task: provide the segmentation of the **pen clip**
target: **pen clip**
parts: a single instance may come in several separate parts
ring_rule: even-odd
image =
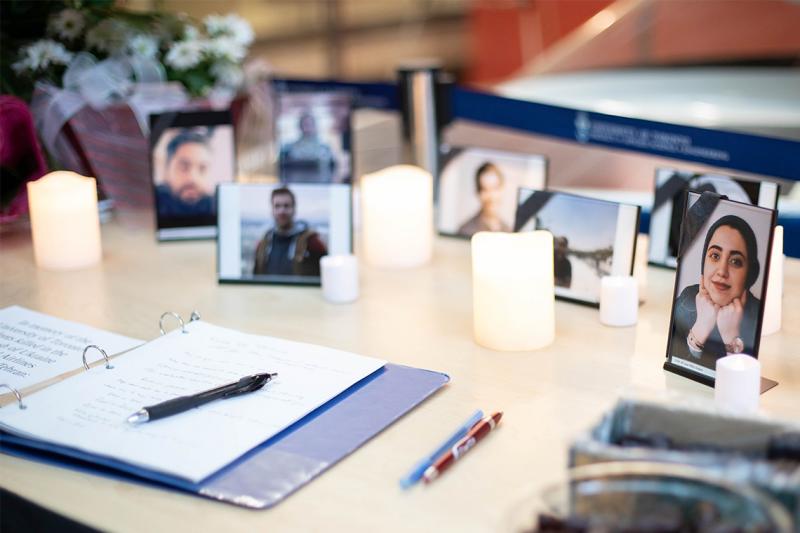
[[[221,397],[228,398],[255,391],[261,388],[274,377],[277,376],[277,373],[265,373],[261,374],[256,374],[242,378],[234,389],[229,392],[227,392]]]

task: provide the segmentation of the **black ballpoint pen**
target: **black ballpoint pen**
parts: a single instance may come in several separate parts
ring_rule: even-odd
[[[127,421],[132,424],[142,423],[159,419],[178,414],[218,399],[224,399],[259,390],[269,381],[277,375],[277,373],[263,373],[243,377],[239,381],[188,396],[184,396],[162,402],[151,406],[145,407],[128,417]]]

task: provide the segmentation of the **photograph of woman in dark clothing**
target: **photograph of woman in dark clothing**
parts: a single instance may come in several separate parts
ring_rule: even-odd
[[[714,370],[716,359],[730,353],[744,353],[753,354],[761,302],[751,291],[759,276],[760,270],[756,237],[750,225],[740,217],[733,215],[725,215],[715,222],[706,233],[701,262],[699,283],[685,287],[677,298],[674,308],[674,323],[671,354],[696,363]]]

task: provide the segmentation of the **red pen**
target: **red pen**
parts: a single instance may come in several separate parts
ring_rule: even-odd
[[[458,442],[448,451],[437,459],[425,472],[423,476],[425,483],[429,483],[438,477],[454,463],[471,449],[497,426],[503,414],[502,412],[497,412],[492,415],[486,417],[476,424],[463,439]]]

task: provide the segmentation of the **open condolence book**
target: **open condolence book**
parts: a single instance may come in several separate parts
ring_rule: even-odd
[[[76,460],[85,466],[93,464],[210,497],[253,507],[268,507],[346,455],[448,381],[442,374],[388,365],[384,361],[323,347],[243,333],[197,321],[111,359],[112,367],[96,366],[25,397],[25,410],[11,404],[0,409],[0,443],[4,452]],[[125,420],[142,407],[234,382],[247,375],[275,371],[279,375],[258,391],[218,401],[169,417],[134,426]],[[354,418],[360,430],[345,437],[334,435],[327,426],[345,426]],[[244,478],[248,473],[261,473],[258,480]],[[277,497],[271,483],[283,483]]]

